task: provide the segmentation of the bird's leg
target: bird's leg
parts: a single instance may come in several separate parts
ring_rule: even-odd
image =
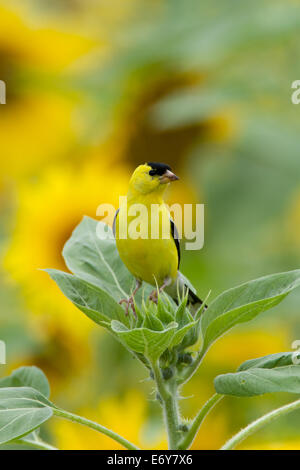
[[[134,297],[136,293],[139,289],[141,287],[142,283],[139,279],[136,279],[136,284],[135,288],[132,293],[128,299],[123,299],[119,301],[119,304],[126,303],[125,314],[126,315],[130,314],[129,313],[129,307],[131,306],[133,312],[136,318],[136,313],[134,305]]]
[[[164,281],[160,288],[157,290],[158,289],[154,289],[151,293],[149,297],[149,301],[150,300],[156,303],[158,302],[158,294],[160,294],[164,289],[166,287],[170,285],[172,281],[171,278],[167,277]]]

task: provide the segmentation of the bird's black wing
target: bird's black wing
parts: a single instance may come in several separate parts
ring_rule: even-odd
[[[116,213],[115,214],[112,226],[112,229],[114,237],[115,237],[116,233],[116,219],[120,209],[117,209]]]
[[[170,218],[171,229],[171,233],[175,243],[177,251],[178,257],[178,268],[179,270],[180,262],[180,256],[181,258],[180,249],[179,236],[178,231],[173,220],[171,219]]]

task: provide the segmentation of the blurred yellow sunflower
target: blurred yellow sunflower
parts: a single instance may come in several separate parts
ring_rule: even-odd
[[[290,346],[290,331],[283,325],[278,326],[272,326],[271,331],[265,328],[253,328],[247,331],[237,331],[231,332],[227,335],[221,338],[215,343],[207,354],[206,359],[208,366],[212,368],[216,365],[229,371],[236,369],[241,363],[247,360],[282,351],[289,350]]]
[[[224,410],[218,411],[213,410],[207,417],[204,422],[199,431],[191,447],[192,450],[210,450],[219,449],[223,445],[227,438],[228,434],[228,426],[229,424],[227,416]]]
[[[167,198],[169,204],[180,203],[183,209],[183,204],[193,204],[203,201],[203,190],[200,184],[195,185],[194,175],[187,163],[193,148],[205,142],[228,142],[237,135],[236,114],[232,109],[222,109],[214,117],[180,127],[168,128],[160,127],[151,117],[151,113],[156,105],[174,91],[176,92],[201,82],[204,78],[201,74],[194,72],[185,73],[174,70],[172,74],[168,69],[143,64],[141,68],[123,77],[124,85],[123,94],[111,112],[112,122],[106,135],[107,142],[121,142],[118,151],[118,158],[130,166],[132,171],[137,165],[149,161],[160,161],[169,164],[180,178],[180,183],[173,186]],[[190,227],[195,225],[195,210],[192,216],[186,219],[187,223],[184,231],[188,238],[190,234]],[[120,61],[120,56],[115,59]],[[105,74],[105,63],[103,69]]]
[[[285,440],[280,440],[264,441],[258,440],[256,442],[253,438],[251,444],[244,443],[237,447],[237,449],[242,450],[300,450],[300,440],[295,438],[288,438]]]
[[[128,390],[122,399],[112,396],[102,399],[96,408],[92,409],[87,407],[78,411],[79,414],[95,421],[115,431],[133,443],[144,449],[167,449],[167,442],[165,437],[161,432],[155,437],[149,438],[145,432],[145,425],[147,421],[147,416],[148,406],[146,398],[138,390]],[[55,437],[58,448],[65,450],[93,450],[104,449],[108,450],[119,449],[123,449],[123,447],[108,437],[100,434],[88,428],[63,420],[56,419],[52,421],[51,428]]]
[[[68,166],[52,168],[39,177],[35,182],[29,181],[24,182],[18,187],[16,221],[4,261],[4,266],[14,280],[21,286],[29,309],[34,315],[34,325],[48,331],[58,328],[80,339],[91,327],[92,323],[67,300],[46,274],[38,269],[48,267],[66,270],[61,253],[64,244],[84,215],[89,215],[96,218],[96,211],[99,203],[109,203],[118,208],[118,194],[125,194],[127,190],[128,173],[126,168],[111,166],[103,161],[99,163],[89,163],[75,168]]]
[[[75,99],[74,95],[58,92],[63,71],[75,61],[94,47],[95,41],[75,33],[47,28],[39,28],[36,24],[32,25],[30,20],[1,5],[0,10],[0,79],[6,83],[6,104],[1,106],[0,119],[0,136],[2,157],[0,167],[1,179],[10,181],[14,177],[30,173],[42,164],[61,158],[74,144],[76,137],[76,121],[74,117],[74,109]]]
[[[169,70],[159,69],[153,69],[151,75],[145,66],[145,70],[137,71],[141,76],[140,80],[130,75],[128,81],[125,94],[114,115],[114,125],[112,130],[113,138],[119,138],[124,142],[123,149],[123,158],[134,167],[143,161],[151,161],[155,160],[164,161],[174,167],[178,171],[182,171],[186,166],[186,159],[194,146],[207,141],[229,141],[237,134],[237,119],[236,112],[232,109],[222,109],[213,117],[186,125],[170,127],[160,126],[152,116],[153,110],[158,103],[174,92],[178,92],[203,81],[203,75],[195,72],[184,73],[180,70],[171,74]],[[188,193],[189,183],[186,179],[184,183]]]

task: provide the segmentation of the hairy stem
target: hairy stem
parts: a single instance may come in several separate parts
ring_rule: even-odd
[[[270,412],[251,423],[239,432],[229,440],[222,446],[221,450],[231,450],[252,434],[271,422],[276,419],[290,412],[300,408],[300,399],[293,402],[283,406]]]
[[[129,450],[140,450],[139,448],[121,436],[109,429],[99,424],[88,419],[74,414],[58,408],[53,408],[53,413],[55,415],[86,426],[108,436]]]
[[[189,448],[192,444],[203,421],[211,410],[224,396],[218,394],[214,394],[204,405],[199,411],[194,419],[190,428],[188,432],[184,438],[180,442],[178,448],[184,450]]]
[[[163,411],[168,437],[168,448],[174,450],[178,449],[178,442],[180,438],[181,434],[179,427],[180,423],[178,407],[177,386],[175,382],[170,381],[166,382],[163,378],[159,367],[158,362],[152,364],[155,382],[156,382],[157,388],[162,405]]]

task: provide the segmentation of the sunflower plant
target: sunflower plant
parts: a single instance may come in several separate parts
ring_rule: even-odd
[[[221,336],[237,324],[250,321],[260,313],[278,304],[294,289],[300,285],[300,270],[266,276],[225,291],[210,303],[206,310],[203,303],[200,309],[192,314],[187,303],[187,296],[180,297],[177,304],[165,294],[159,294],[157,303],[146,300],[149,286],[135,298],[135,311],[125,315],[125,309],[118,303],[122,299],[129,296],[134,286],[134,279],[120,260],[110,228],[101,226],[101,234],[106,233],[107,237],[99,237],[99,222],[86,216],[75,230],[63,249],[63,255],[70,273],[51,269],[47,271],[66,297],[95,323],[104,328],[140,362],[155,385],[157,401],[162,409],[170,449],[179,450],[189,449],[203,421],[212,408],[225,396],[249,397],[274,392],[300,393],[300,367],[296,352],[281,352],[249,360],[240,365],[236,372],[217,376],[214,381],[216,393],[203,405],[193,419],[184,419],[180,412],[180,389],[197,370],[210,346]],[[11,375],[0,380],[0,444],[10,444],[43,449],[54,449],[51,445],[40,439],[38,427],[54,415],[89,427],[110,437],[129,450],[138,450],[137,446],[115,432],[95,422],[62,409],[50,400],[50,390],[48,380],[41,370],[33,366],[17,368]],[[261,417],[247,426],[225,443],[222,449],[232,449],[248,436],[276,418],[300,407],[300,398]]]

